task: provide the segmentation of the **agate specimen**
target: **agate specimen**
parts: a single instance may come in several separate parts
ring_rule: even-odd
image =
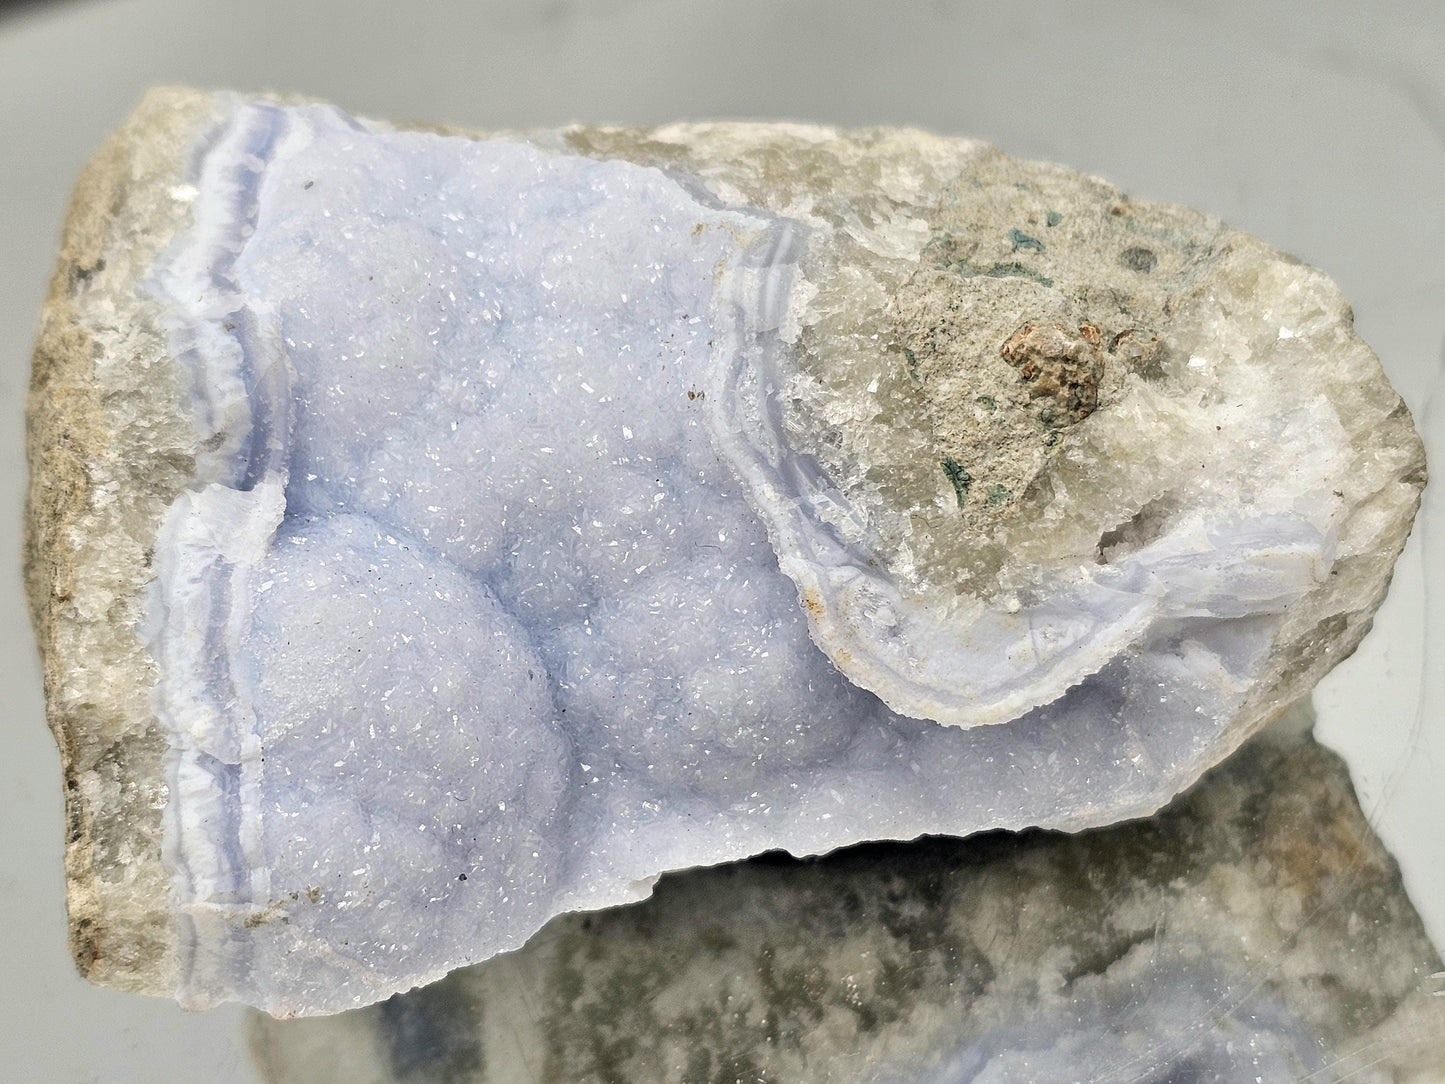
[[[1154,812],[1350,653],[1368,627],[1419,502],[1424,455],[1407,413],[1326,277],[1195,211],[1131,201],[1101,181],[924,132],[734,124],[475,135],[393,128],[317,104],[173,90],[152,93],[81,179],[36,354],[28,579],[67,781],[72,948],[92,979],[204,1006],[234,998],[282,1015],[360,1006],[521,944],[555,915],[641,899],[659,874],[779,849],[807,856],[858,842],[1031,826],[1075,830]]]
[[[1042,832],[859,847],[808,863],[776,858],[664,878],[649,901],[592,915],[558,917],[522,950],[365,1009],[318,1020],[253,1019],[253,1045],[264,1077],[274,1084],[509,1084],[513,1081],[690,1081],[1032,1084],[1045,1081],[1432,1081],[1445,1063],[1445,1000],[1432,996],[1440,964],[1388,858],[1354,799],[1344,765],[1297,728],[1263,733],[1154,819],[1067,836]]]

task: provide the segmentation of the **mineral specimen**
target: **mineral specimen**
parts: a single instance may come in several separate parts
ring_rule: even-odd
[[[1034,826],[1081,829],[1155,811],[1354,649],[1382,596],[1424,484],[1423,452],[1407,414],[1328,279],[1199,213],[1133,202],[1098,180],[921,132],[733,124],[479,135],[398,129],[309,103],[167,90],[153,93],[82,178],[36,354],[28,570],[53,724],[67,765],[72,948],[92,979],[204,1005],[235,998],[283,1015],[360,1006],[521,944],[554,915],[642,898],[660,873],[780,849],[811,855],[863,840]]]
[[[1153,820],[1066,836],[1042,832],[862,847],[810,863],[769,860],[663,878],[649,901],[595,915],[559,917],[522,950],[367,1009],[318,1020],[253,1019],[254,1050],[271,1084],[478,1084],[519,1081],[967,1082],[1284,1081],[1435,1081],[1445,1061],[1445,1000],[1432,996],[1440,961],[1352,794],[1345,766],[1299,731],[1269,730]]]

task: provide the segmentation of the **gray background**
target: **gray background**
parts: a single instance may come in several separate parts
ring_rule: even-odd
[[[0,706],[0,915],[0,1080],[252,1080],[236,1009],[189,1017],[169,1003],[93,989],[73,974],[65,946],[59,758],[44,726],[38,669],[19,587],[19,520],[24,482],[22,410],[30,346],[71,184],[83,162],[150,83],[303,91],[376,116],[492,126],[548,125],[572,120],[634,122],[713,117],[792,118],[841,123],[905,123],[987,138],[1020,155],[1054,159],[1106,176],[1140,197],[1196,204],[1330,272],[1354,303],[1358,324],[1417,417],[1437,469],[1445,442],[1440,396],[1445,328],[1445,8],[1436,0],[1383,3],[1029,3],[637,0],[387,3],[353,0],[97,0],[0,10]],[[1445,669],[1439,665],[1445,505],[1437,488],[1400,565],[1391,597],[1364,647],[1316,692],[1321,737],[1347,755],[1367,810],[1396,854],[1437,945],[1445,942]]]

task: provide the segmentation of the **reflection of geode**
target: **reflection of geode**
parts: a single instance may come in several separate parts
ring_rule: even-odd
[[[570,130],[488,139],[398,130],[320,106],[174,91],[153,95],[83,178],[36,356],[28,577],[69,784],[72,930],[77,959],[97,980],[205,1004],[236,998],[282,1013],[326,1012],[369,1001],[520,944],[553,914],[637,898],[659,873],[781,848],[812,854],[864,839],[1033,825],[1079,829],[1154,810],[1355,646],[1378,602],[1419,497],[1424,461],[1407,415],[1326,279],[1193,212],[1131,203],[1098,181],[923,133],[742,125]]]
[[[1028,1084],[1035,1081],[1111,1081],[1182,1082],[1277,1081],[1296,1080],[1325,1068],[1317,1037],[1305,1030],[1299,1017],[1256,995],[1245,1008],[1237,1004],[1242,977],[1216,975],[1208,961],[1159,958],[1165,953],[1144,946],[1134,968],[1117,964],[1120,975],[1080,983],[1081,993],[1070,1004],[1013,1027],[1005,1026],[944,1055],[940,1063],[917,1072],[900,1065],[897,1079],[919,1084]]]
[[[648,902],[595,915],[554,919],[522,952],[455,973],[442,982],[355,1013],[305,1022],[253,1017],[253,1047],[265,1078],[276,1084],[363,1080],[478,1084],[524,1080],[699,1080],[939,1084],[1009,1082],[1432,1081],[1445,1061],[1445,1005],[1423,980],[1440,966],[1390,862],[1354,800],[1344,764],[1297,729],[1264,733],[1154,819],[1068,836],[1038,832],[860,847],[804,864],[776,858],[666,877]]]

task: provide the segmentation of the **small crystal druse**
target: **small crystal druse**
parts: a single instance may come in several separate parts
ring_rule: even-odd
[[[35,360],[28,571],[52,718],[67,763],[72,947],[93,979],[203,1005],[234,998],[283,1014],[326,1012],[369,1002],[522,943],[554,914],[640,898],[660,873],[780,848],[807,855],[866,840],[1033,825],[1077,829],[1153,812],[1349,654],[1367,628],[1418,504],[1424,457],[1408,415],[1327,278],[1194,211],[1132,202],[1101,181],[924,132],[732,124],[477,135],[401,130],[312,103],[154,91],[81,179]]]
[[[523,949],[360,1011],[294,1022],[252,1017],[257,1063],[269,1084],[511,1084],[515,1081],[777,1081],[792,1084],[989,1084],[1366,1080],[1375,1084],[1434,1081],[1445,1062],[1445,999],[1431,996],[1440,962],[1352,791],[1345,765],[1297,729],[1309,717],[1291,713],[1295,727],[1270,728],[1154,818],[1071,835],[1040,832],[867,845],[806,862],[763,859],[664,877],[649,901],[596,914],[559,916]]]

